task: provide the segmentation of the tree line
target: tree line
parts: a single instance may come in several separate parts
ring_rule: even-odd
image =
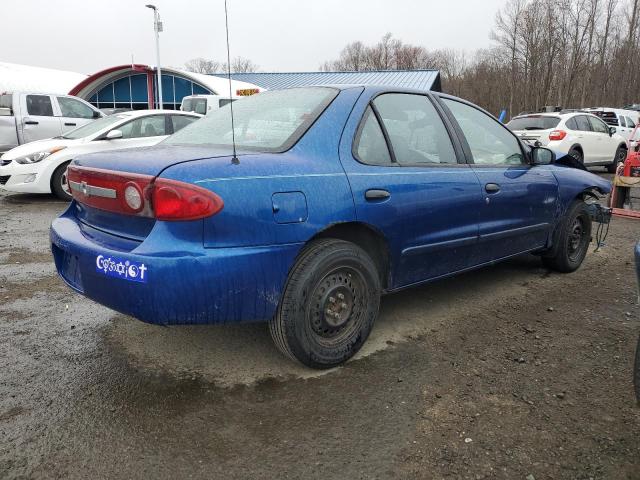
[[[219,62],[215,60],[199,57],[187,61],[184,65],[185,70],[196,73],[206,74],[221,73],[227,73],[227,62]],[[231,62],[231,73],[246,73],[258,71],[258,66],[249,59],[242,57],[236,57]]]
[[[631,103],[640,103],[640,0],[509,0],[496,15],[494,26],[490,34],[493,44],[488,48],[469,52],[451,49],[430,50],[423,46],[407,44],[387,33],[376,45],[366,45],[359,41],[346,45],[337,59],[324,62],[320,68],[325,71],[352,71],[435,68],[441,71],[443,90],[474,102],[496,114],[504,108],[510,117],[522,111],[536,110],[548,105],[575,108],[594,106],[621,106]]]

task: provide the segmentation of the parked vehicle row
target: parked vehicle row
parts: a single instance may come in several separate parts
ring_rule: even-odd
[[[59,136],[33,142],[14,148],[0,157],[0,187],[12,192],[33,193],[53,193],[61,199],[71,200],[66,171],[71,160],[77,156],[86,153],[154,145],[202,116],[197,114],[177,111],[147,110],[139,110],[106,116]]]
[[[605,166],[609,172],[615,172],[618,163],[626,158],[627,150],[627,143],[625,138],[617,133],[617,127],[608,126],[599,116],[580,111],[565,113],[546,113],[532,114],[514,117],[507,125],[520,139],[550,148],[555,151],[569,154],[586,166]]]
[[[487,112],[463,100],[439,93],[365,86],[299,88],[261,93],[234,104],[236,129],[232,132],[228,109],[216,110],[152,148],[105,152],[75,157],[68,168],[68,183],[74,199],[69,207],[51,226],[51,243],[57,270],[69,287],[104,305],[147,322],[161,324],[228,323],[244,321],[268,321],[274,342],[284,354],[314,368],[330,368],[350,358],[365,342],[378,315],[380,295],[475,268],[527,252],[536,252],[549,267],[565,273],[578,269],[586,254],[591,235],[591,220],[585,200],[595,193],[608,194],[610,183],[588,172],[555,163],[552,150],[527,145]]]
[[[15,92],[0,94],[0,154],[20,145],[42,139],[63,135],[76,128],[104,116],[102,112],[83,100],[73,96]]]

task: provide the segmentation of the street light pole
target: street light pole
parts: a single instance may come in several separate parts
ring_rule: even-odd
[[[156,6],[152,4],[147,4],[146,7],[152,9],[154,12],[154,26],[156,47],[157,67],[158,100],[159,108],[163,108],[162,81],[160,58],[159,34],[163,29],[158,10]]]

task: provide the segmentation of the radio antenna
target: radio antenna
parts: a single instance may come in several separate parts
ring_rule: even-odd
[[[233,104],[232,91],[231,68],[230,57],[229,34],[228,19],[227,0],[224,1],[225,11],[226,42],[227,52],[227,72],[229,88],[229,98],[231,113],[232,141],[233,154],[232,159],[232,164],[239,164],[239,160],[236,154],[235,129],[234,120]]]

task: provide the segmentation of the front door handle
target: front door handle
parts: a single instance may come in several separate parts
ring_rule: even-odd
[[[365,199],[371,201],[382,200],[386,199],[390,197],[390,193],[388,191],[380,189],[370,189],[365,192]]]
[[[488,193],[495,193],[499,192],[500,188],[500,187],[498,184],[494,183],[487,183],[485,186],[485,191]]]
[[[68,126],[76,126],[76,123],[73,123],[67,122],[63,125]]]
[[[28,120],[23,123],[26,125],[38,125],[39,123],[39,122],[31,120]]]

